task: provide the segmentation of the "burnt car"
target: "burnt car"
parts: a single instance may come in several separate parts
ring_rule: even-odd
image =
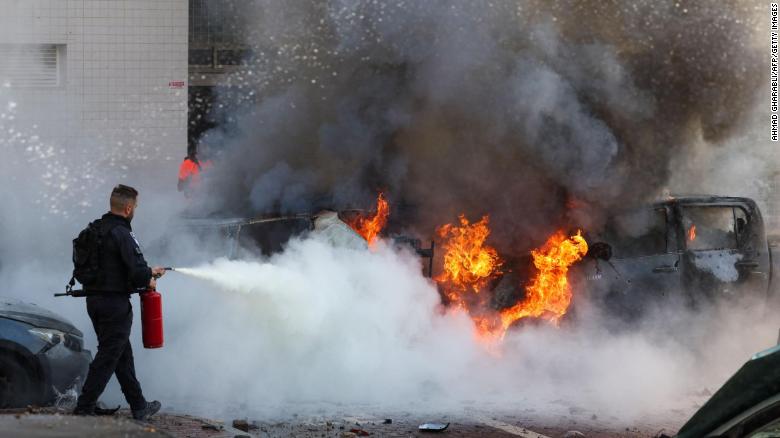
[[[342,246],[359,247],[366,247],[368,242],[348,225],[350,218],[357,214],[366,214],[364,210],[348,210],[338,211],[325,210],[317,213],[305,213],[289,215],[272,215],[249,218],[183,218],[172,224],[175,228],[186,231],[200,239],[204,246],[214,249],[218,253],[232,259],[238,258],[247,253],[259,253],[267,256],[280,252],[291,238],[309,233],[317,233]],[[424,248],[420,239],[400,234],[393,234],[388,237],[393,244],[411,249],[424,260],[424,270],[427,276],[431,276],[434,245],[431,240],[429,248]],[[170,242],[158,242],[158,246],[152,250],[163,252]]]
[[[83,348],[83,334],[72,324],[61,316],[35,305],[13,299],[0,297],[0,408],[22,407],[30,404],[41,405],[52,403],[59,394],[78,393],[86,375],[92,357],[90,351]]]
[[[586,236],[590,245],[589,256],[577,268],[584,289],[603,301],[605,306],[614,307],[629,318],[637,315],[649,302],[663,298],[680,298],[691,304],[706,298],[735,297],[750,294],[763,298],[769,298],[773,289],[773,257],[760,210],[752,199],[740,197],[700,196],[670,198],[643,208],[610,218],[603,231]]]
[[[737,371],[682,427],[676,436],[678,438],[710,437],[735,438],[739,437],[766,438],[780,436],[780,345],[756,354]]]

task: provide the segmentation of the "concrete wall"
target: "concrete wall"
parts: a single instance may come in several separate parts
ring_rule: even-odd
[[[188,0],[0,0],[0,46],[11,47],[33,43],[61,45],[62,81],[58,86],[33,87],[17,86],[0,77],[1,90],[15,102],[14,125],[53,147],[56,155],[79,155],[93,167],[115,168],[117,179],[139,180],[146,171],[171,173],[171,183],[174,187],[176,167],[186,153],[187,97]]]

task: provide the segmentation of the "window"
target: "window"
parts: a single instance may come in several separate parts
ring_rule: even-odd
[[[738,247],[738,230],[743,233],[747,228],[748,215],[740,207],[722,206],[703,206],[701,207],[684,207],[684,214],[683,223],[687,248],[691,250],[703,250],[734,249]]]
[[[251,29],[246,16],[253,13],[252,3],[245,0],[189,0],[189,40],[190,46],[236,45],[244,44]]]
[[[36,88],[45,87],[56,87],[63,84],[65,45],[49,44],[0,44],[0,83],[8,84],[12,87]]]
[[[226,49],[226,50],[217,50],[217,65],[246,65],[252,59],[253,53],[250,49]]]
[[[667,252],[667,224],[666,211],[663,207],[658,209],[643,209],[620,215],[609,220],[604,233],[605,241],[612,246],[614,256],[619,259],[663,254]]]
[[[188,57],[189,65],[209,66],[213,66],[214,62],[213,56],[213,52],[214,52],[212,48],[207,48],[205,49],[189,49]]]

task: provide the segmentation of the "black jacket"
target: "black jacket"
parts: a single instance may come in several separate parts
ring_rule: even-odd
[[[134,235],[129,221],[125,218],[108,212],[102,216],[100,229],[102,237],[101,241],[100,268],[102,272],[100,283],[91,288],[96,291],[131,293],[137,289],[147,287],[152,277],[152,273],[144,258],[139,245]]]

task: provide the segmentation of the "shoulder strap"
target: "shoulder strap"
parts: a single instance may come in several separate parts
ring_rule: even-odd
[[[120,224],[110,221],[107,225],[101,218],[94,222],[101,221],[97,224],[98,228],[98,233],[100,238],[101,238],[110,234],[114,228],[118,227]]]

